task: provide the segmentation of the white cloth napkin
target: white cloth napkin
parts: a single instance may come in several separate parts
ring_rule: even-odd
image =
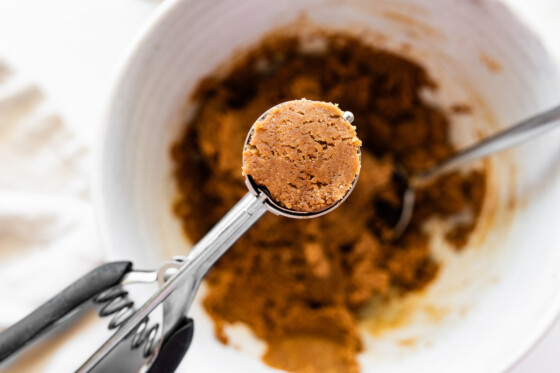
[[[87,169],[89,151],[67,127],[38,88],[19,76],[0,61],[0,297],[0,330],[14,323],[80,276],[102,262],[103,254],[99,241],[91,204],[89,200]]]

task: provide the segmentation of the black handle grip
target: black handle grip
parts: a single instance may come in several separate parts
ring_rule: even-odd
[[[1,333],[0,334],[0,363],[31,341],[53,324],[81,304],[106,289],[119,283],[122,278],[131,268],[132,264],[129,262],[112,262],[100,266],[79,279],[70,285],[48,301],[24,318]]]
[[[193,338],[194,328],[194,324],[192,319],[183,318],[167,340],[163,344],[154,362],[147,373],[174,373],[190,346]]]

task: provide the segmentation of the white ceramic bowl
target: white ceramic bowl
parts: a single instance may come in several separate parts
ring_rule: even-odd
[[[185,254],[189,247],[170,208],[174,194],[169,147],[193,109],[186,99],[200,80],[245,47],[257,42],[264,33],[295,21],[304,12],[308,23],[348,30],[375,44],[420,59],[440,85],[438,93],[427,98],[444,107],[460,102],[473,106],[473,115],[458,117],[454,122],[454,139],[460,147],[477,138],[558,103],[560,79],[553,63],[536,38],[500,3],[493,1],[403,0],[351,1],[288,0],[284,1],[201,1],[169,0],[164,3],[130,50],[117,79],[108,109],[100,154],[100,177],[96,192],[105,242],[113,257],[133,260],[137,267],[152,268],[173,254]],[[413,298],[414,309],[403,326],[373,338],[365,333],[366,348],[360,359],[364,372],[498,372],[506,370],[530,348],[553,322],[560,308],[560,162],[559,132],[495,157],[488,165],[491,181],[481,221],[466,250],[457,255],[440,241],[441,224],[433,223],[435,254],[444,266],[439,276],[422,297]],[[234,333],[244,347],[243,352],[219,344],[213,337],[212,325],[198,304],[194,306],[197,329],[194,343],[183,365],[195,372],[239,372],[271,370],[257,359],[263,345],[251,343],[248,331]]]

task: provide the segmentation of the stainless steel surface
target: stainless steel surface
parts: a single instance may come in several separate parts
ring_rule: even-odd
[[[163,314],[164,322],[162,331],[164,340],[171,333],[176,324],[186,313],[187,305],[190,301],[190,295],[186,296],[180,292],[174,292],[167,297],[163,303]],[[172,261],[168,262],[161,267],[158,272],[158,285],[161,287],[177,273],[183,264],[187,261],[187,257],[179,256],[175,256]]]
[[[405,231],[409,224],[413,214],[414,209],[415,197],[415,190],[408,186],[404,193],[403,198],[403,203],[400,216],[398,221],[394,227],[390,239],[395,239],[401,236]]]
[[[186,261],[187,257],[182,257],[176,256],[170,261],[162,265],[157,272],[157,281],[160,287],[175,274],[182,264]]]
[[[158,271],[139,271],[135,270],[127,273],[121,281],[121,285],[136,283],[152,283],[157,281]]]
[[[445,173],[458,169],[468,163],[489,156],[518,145],[543,134],[559,126],[560,122],[560,105],[553,108],[542,113],[527,119],[476,144],[467,148],[424,172],[414,175],[408,176],[405,171],[397,167],[398,172],[402,174],[401,177],[407,180],[407,188],[403,197],[403,206],[399,220],[393,230],[393,238],[399,237],[406,229],[412,217],[414,207],[415,195],[415,189],[426,185]]]
[[[354,120],[354,116],[352,112],[346,111],[343,115],[343,119],[350,123],[353,123]]]

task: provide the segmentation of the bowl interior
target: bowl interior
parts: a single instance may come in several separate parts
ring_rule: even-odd
[[[453,137],[459,147],[558,103],[560,80],[555,65],[533,35],[499,2],[450,2],[446,0],[362,0],[344,1],[288,0],[276,3],[248,0],[241,2],[204,2],[176,0],[165,3],[131,50],[116,83],[108,109],[100,153],[99,176],[96,193],[103,235],[113,258],[133,260],[137,268],[153,268],[172,255],[187,253],[189,246],[171,209],[175,191],[169,148],[194,108],[186,99],[201,79],[275,28],[284,27],[286,32],[313,33],[316,25],[360,35],[366,41],[420,61],[440,86],[437,92],[425,97],[445,108],[457,103],[467,103],[473,110],[472,115],[453,118]],[[516,361],[544,332],[560,309],[560,233],[554,226],[560,219],[560,202],[560,133],[554,133],[489,159],[490,185],[480,223],[467,248],[459,254],[449,249],[441,239],[442,223],[432,223],[434,253],[444,265],[441,273],[426,293],[394,307],[395,314],[411,306],[405,325],[378,335],[364,334],[366,348],[360,359],[364,372],[452,371],[457,372],[501,371]],[[260,355],[263,347],[241,327],[233,333],[243,346],[243,352],[219,344],[213,336],[212,324],[196,303],[192,311],[197,320],[197,335],[184,365],[197,372],[227,371],[233,365],[236,371],[272,370],[250,355]]]

